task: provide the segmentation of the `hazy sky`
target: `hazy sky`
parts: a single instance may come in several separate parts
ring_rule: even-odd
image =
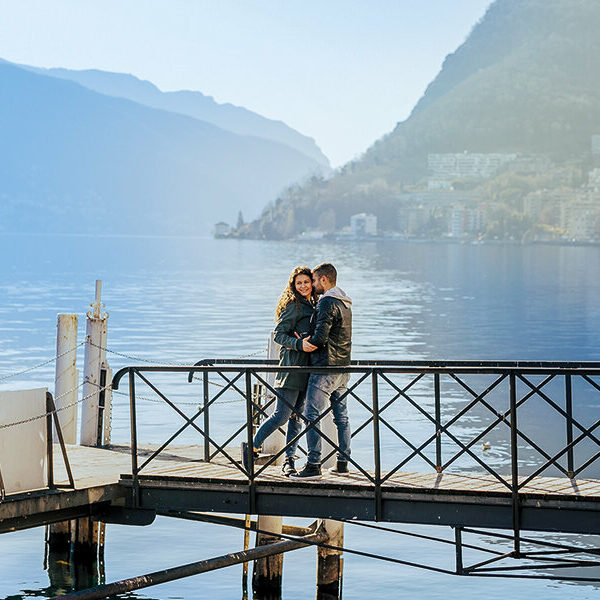
[[[0,0],[0,58],[44,67],[93,68],[130,73],[153,82],[164,90],[193,89],[212,96],[218,101],[241,105],[270,118],[281,120],[315,139],[335,167],[353,158],[406,117],[432,78],[437,74],[446,55],[455,50],[490,4],[488,0],[81,0]]]

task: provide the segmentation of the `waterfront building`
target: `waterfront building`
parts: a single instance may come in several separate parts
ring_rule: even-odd
[[[571,238],[578,241],[591,241],[600,239],[600,193],[596,192],[589,192],[580,194],[575,201],[567,203],[563,203],[561,207],[561,227],[566,230]]]
[[[215,238],[222,238],[227,237],[231,233],[231,229],[230,225],[224,222],[218,222],[214,227],[213,234]]]
[[[554,227],[562,227],[562,217],[563,207],[569,205],[573,199],[573,190],[565,188],[563,189],[545,189],[537,190],[526,195],[523,202],[523,212],[535,223],[547,225]]]
[[[350,227],[352,235],[356,237],[373,236],[377,236],[377,218],[375,215],[363,213],[361,213],[350,216]]]
[[[463,206],[455,206],[450,212],[448,220],[448,233],[450,237],[463,237],[470,234],[481,233],[485,230],[486,222],[485,214],[483,210],[479,208],[466,208]]]

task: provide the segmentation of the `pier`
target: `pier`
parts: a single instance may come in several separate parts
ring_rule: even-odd
[[[553,569],[553,573],[532,576],[595,581],[583,574],[560,576],[559,569],[599,566],[598,560],[575,558],[582,553],[597,555],[597,548],[569,546],[554,550],[552,543],[531,539],[530,532],[559,532],[577,534],[600,534],[599,422],[594,411],[581,408],[596,406],[600,395],[600,363],[359,361],[344,369],[323,367],[311,371],[343,370],[352,373],[347,395],[352,410],[353,452],[348,458],[351,471],[346,477],[324,472],[321,480],[304,482],[284,477],[278,464],[286,446],[242,467],[238,448],[240,439],[251,443],[254,427],[273,405],[276,391],[270,386],[268,374],[283,370],[309,370],[302,367],[278,367],[274,361],[208,359],[191,366],[129,366],[116,372],[110,384],[113,394],[127,390],[130,419],[130,444],[96,447],[59,443],[47,445],[52,476],[47,488],[6,495],[0,503],[0,533],[82,517],[104,522],[148,526],[157,514],[201,520],[219,519],[226,525],[227,517],[210,517],[210,513],[259,516],[304,517],[370,524],[423,524],[453,527],[456,558],[455,575],[509,576],[530,569]],[[182,424],[166,439],[143,445],[138,438],[140,423],[138,406],[146,393],[178,415]],[[491,531],[510,540],[513,549],[480,563],[468,565],[463,561],[463,533]],[[189,384],[190,398],[200,398],[196,407],[182,406],[169,397],[169,380]],[[397,417],[409,411],[430,423],[427,431],[408,431]],[[338,451],[336,438],[324,427],[320,434],[329,445],[324,460]],[[224,398],[229,398],[227,426],[217,413]],[[195,445],[177,445],[184,432],[196,435]],[[455,426],[466,421],[471,424],[469,438]],[[489,449],[501,449],[501,459],[488,456]],[[47,411],[48,427],[56,411]],[[359,406],[365,419],[355,421]],[[530,544],[545,547],[544,551],[530,549]]]

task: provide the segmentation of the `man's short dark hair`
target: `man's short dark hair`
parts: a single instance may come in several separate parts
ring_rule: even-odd
[[[322,263],[313,269],[313,274],[317,276],[317,278],[324,276],[328,279],[331,284],[336,285],[337,279],[337,271],[334,266],[330,263]]]

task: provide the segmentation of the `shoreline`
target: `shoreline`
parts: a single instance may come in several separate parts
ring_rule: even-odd
[[[404,238],[393,236],[351,237],[337,237],[327,236],[308,238],[301,237],[285,239],[278,239],[222,236],[224,237],[212,237],[216,240],[257,241],[275,243],[317,243],[321,242],[338,243],[377,243],[381,242],[407,244],[436,244],[478,246],[497,246],[501,245],[516,246],[537,246],[535,245],[570,247],[600,247],[600,240],[576,240],[572,241],[562,240],[485,240],[441,238]]]

